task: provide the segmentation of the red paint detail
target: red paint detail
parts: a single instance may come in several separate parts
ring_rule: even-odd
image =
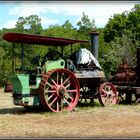
[[[65,38],[55,37],[50,37],[39,35],[28,34],[18,33],[6,33],[5,35],[4,33],[3,39],[9,42],[21,43],[30,44],[42,45],[55,46],[64,46],[77,43],[88,43],[88,41],[78,40],[69,39]]]

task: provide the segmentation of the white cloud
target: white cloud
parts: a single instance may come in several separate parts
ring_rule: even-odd
[[[40,15],[38,14],[46,12],[45,11],[45,9],[40,5],[36,3],[32,2],[25,2],[27,3],[23,3],[19,4],[13,8],[12,7],[9,11],[10,16],[11,15],[24,16],[22,17],[28,16],[34,14]]]
[[[56,19],[50,19],[43,17],[41,17],[42,21],[41,24],[42,22],[42,26],[46,28],[46,27],[50,25],[57,24],[58,22],[58,20]],[[1,29],[4,28],[10,29],[11,28],[15,28],[15,27],[17,20],[10,20],[2,26],[1,25]]]
[[[46,26],[56,24],[60,22],[56,19],[49,19],[45,17],[40,17],[42,21],[42,26],[46,28]]]
[[[128,2],[100,2],[94,1],[92,2],[39,2],[41,3],[36,2],[32,2],[20,3],[16,6],[14,8],[10,9],[9,14],[13,15],[26,16],[31,15],[29,14],[34,14],[49,13],[49,12],[57,14],[60,13],[62,13],[66,15],[79,15],[79,17],[82,13],[83,12],[90,14],[94,13],[96,15],[105,14],[103,15],[115,13],[120,13],[124,11],[125,10],[130,10],[134,5],[134,3]]]
[[[100,26],[104,26],[107,22],[109,17],[110,17],[115,14],[124,12],[125,10],[129,11],[135,6],[133,5],[137,2],[112,2],[114,1],[108,2],[100,2],[94,1],[88,2],[82,1],[84,2],[75,2],[71,1],[63,2],[52,2],[48,1],[50,2],[31,2],[17,3],[18,5],[11,9],[10,9],[9,13],[10,15],[23,16],[28,16],[32,14],[36,14],[40,16],[45,13],[47,18],[47,14],[58,14],[70,16],[78,16],[79,20],[82,16],[83,11],[86,15],[88,15],[91,20],[94,19],[95,19],[95,23],[97,27]],[[48,19],[50,20],[43,18],[42,20],[44,25],[45,24],[53,24],[58,22],[59,20],[59,16],[58,19]]]
[[[0,27],[3,28],[8,28],[6,29],[14,28],[17,21],[15,20],[11,20],[9,21],[2,26]]]

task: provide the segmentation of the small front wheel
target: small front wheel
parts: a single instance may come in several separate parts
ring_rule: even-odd
[[[116,89],[112,83],[107,82],[102,84],[101,84],[99,88],[98,97],[98,99],[101,105],[103,106],[107,106],[115,104],[117,104],[118,99],[118,95]]]

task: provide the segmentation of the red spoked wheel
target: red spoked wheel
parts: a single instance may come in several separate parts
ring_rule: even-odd
[[[72,72],[66,69],[55,69],[48,72],[48,73],[43,75],[40,83],[39,88],[38,90],[42,106],[43,105],[47,110],[48,108],[52,111],[55,112],[59,112],[63,110],[66,110],[70,111],[74,109],[78,102],[80,94],[80,91],[79,82],[75,76]]]
[[[99,88],[98,98],[101,105],[103,106],[107,106],[115,104],[117,104],[118,98],[117,92],[116,89],[113,84],[112,84],[108,82],[101,84]]]

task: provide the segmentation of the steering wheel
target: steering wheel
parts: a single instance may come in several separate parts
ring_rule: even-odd
[[[63,58],[61,53],[57,51],[51,51],[47,53],[44,57],[42,63],[43,64],[48,60],[58,60],[60,56],[62,58]]]
[[[31,64],[35,65],[36,63],[38,66],[39,63],[40,55],[37,55],[32,59]]]

